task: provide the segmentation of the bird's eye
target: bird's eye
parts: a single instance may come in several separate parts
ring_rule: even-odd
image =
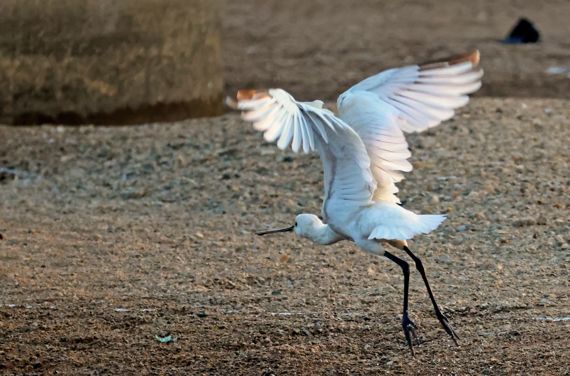
[[[297,227],[298,226],[297,221],[295,221],[294,226],[295,227]]]

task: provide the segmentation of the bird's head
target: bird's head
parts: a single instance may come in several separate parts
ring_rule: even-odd
[[[311,239],[311,234],[314,234],[317,228],[322,225],[322,221],[316,215],[310,214],[300,214],[296,216],[294,225],[283,228],[274,229],[263,231],[256,232],[257,235],[263,235],[281,232],[294,232],[297,236]]]

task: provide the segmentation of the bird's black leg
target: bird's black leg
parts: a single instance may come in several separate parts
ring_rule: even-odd
[[[412,341],[412,335],[416,340],[416,332],[415,334],[416,325],[409,319],[408,312],[408,302],[409,280],[409,264],[405,261],[390,253],[384,250],[384,255],[392,261],[398,264],[402,269],[404,277],[404,289],[403,310],[402,325],[406,340],[413,357],[414,353]]]
[[[456,345],[459,345],[457,341],[459,338],[450,325],[447,318],[440,310],[431,289],[421,260],[414,254],[411,251],[407,246],[404,246],[403,249],[413,260],[415,262],[416,268],[420,273],[425,285],[434,309],[437,318],[446,332],[451,336]]]

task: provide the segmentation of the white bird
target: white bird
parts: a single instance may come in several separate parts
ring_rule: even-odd
[[[258,232],[258,235],[289,231],[320,244],[325,245],[348,239],[366,252],[386,257],[400,266],[404,277],[404,291],[402,325],[406,341],[413,355],[412,337],[416,337],[414,324],[408,317],[409,266],[407,262],[384,249],[381,243],[386,243],[405,252],[412,259],[424,282],[438,320],[457,345],[458,337],[439,308],[429,285],[422,262],[408,247],[407,241],[415,236],[433,231],[444,221],[445,215],[419,215],[402,207],[398,198],[396,184],[404,178],[403,173],[412,171],[412,166],[407,160],[411,155],[403,132],[421,132],[451,118],[454,114],[454,110],[468,103],[468,95],[480,89],[483,72],[479,65],[479,51],[435,62],[390,69],[361,81],[339,96],[337,103],[338,116],[323,107],[323,101],[299,102],[282,89],[270,89],[265,91],[239,90],[236,100],[227,99],[227,105],[241,111],[243,119],[252,123],[255,130],[262,131],[266,142],[276,142],[280,149],[291,147],[294,152],[319,151],[324,171],[324,198],[322,208],[322,220],[314,214],[301,214],[296,217],[294,225],[286,228]]]

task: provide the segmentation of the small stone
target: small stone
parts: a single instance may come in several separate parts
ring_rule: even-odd
[[[14,180],[17,176],[17,174],[14,170],[1,167],[0,168],[0,181],[9,180]]]
[[[265,148],[261,149],[260,154],[263,156],[270,155],[274,155],[276,152],[273,147],[271,148]]]
[[[486,218],[486,216],[484,212],[478,212],[473,216],[478,220],[485,220]]]
[[[566,243],[566,241],[562,235],[557,235],[553,238],[560,244],[558,245],[562,245]],[[0,235],[0,239],[2,239],[1,237],[1,233]]]
[[[548,306],[552,304],[550,300],[546,298],[542,298],[538,303],[539,306]]]
[[[452,261],[449,255],[443,255],[438,257],[434,260],[439,263],[450,264]]]
[[[234,155],[238,153],[240,149],[236,148],[224,148],[226,149],[222,149],[217,152],[217,155],[222,156],[230,155]]]
[[[516,227],[524,227],[531,226],[536,224],[536,221],[532,218],[524,218],[520,219],[513,221],[513,226]]]
[[[126,200],[131,199],[136,199],[144,197],[146,194],[146,190],[142,189],[128,188],[122,192],[121,193],[121,197]]]
[[[155,339],[161,343],[169,343],[173,341],[173,337],[170,335],[155,335]]]
[[[555,75],[562,74],[568,71],[568,68],[564,66],[549,66],[544,72],[550,75]]]

